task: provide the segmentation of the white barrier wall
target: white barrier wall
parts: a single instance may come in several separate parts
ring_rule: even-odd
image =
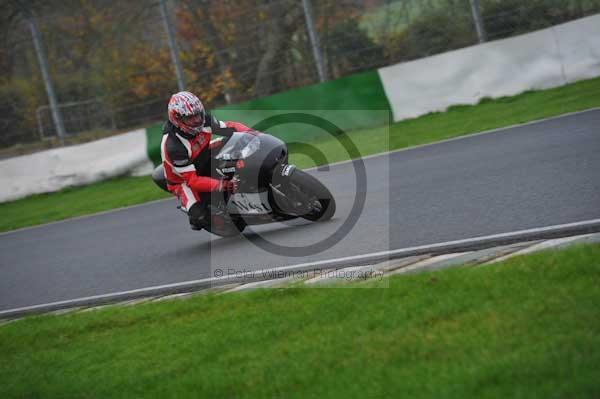
[[[147,155],[145,129],[138,130],[84,144],[49,150],[0,161],[0,202],[18,199],[32,194],[56,191],[69,186],[86,184],[125,174],[131,174],[135,175],[151,173],[153,166]]]
[[[446,110],[450,105],[465,104],[475,104],[485,97],[498,97],[514,95],[529,90],[555,87],[579,80],[600,76],[600,14],[516,37],[474,46],[414,61],[381,68],[379,74],[391,107],[395,121],[416,117],[432,112]]]

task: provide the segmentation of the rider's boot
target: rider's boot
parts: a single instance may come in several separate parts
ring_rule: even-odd
[[[190,228],[197,231],[202,229],[206,227],[208,223],[206,219],[207,213],[207,208],[198,202],[191,206],[187,213],[189,218]]]

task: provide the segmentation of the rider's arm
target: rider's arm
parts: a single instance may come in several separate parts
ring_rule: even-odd
[[[204,192],[221,191],[221,181],[207,176],[198,176],[196,173],[194,167],[194,171],[186,172],[181,173],[181,175],[188,186],[193,190],[197,192]]]
[[[212,133],[218,135],[222,136],[229,137],[235,132],[250,132],[253,130],[245,125],[241,123],[232,121],[221,121],[214,117],[208,114],[207,123],[211,129]]]
[[[226,122],[221,122],[219,123],[224,123],[227,128],[231,128],[235,129],[236,132],[242,132],[249,131],[253,130],[249,127],[239,122],[229,121],[224,121]]]
[[[205,192],[218,191],[222,189],[222,185],[220,180],[212,178],[208,176],[200,176],[196,174],[196,168],[190,159],[187,150],[181,145],[167,145],[163,155],[163,163],[167,180],[178,184],[182,180],[193,190],[197,192]]]
[[[204,192],[219,191],[221,188],[221,181],[207,176],[198,176],[194,165],[192,164],[178,167],[173,165],[167,161],[164,161],[163,164],[165,169],[165,173],[167,178],[169,191],[173,191],[177,186],[169,183],[178,183],[182,180],[193,190],[197,192]]]

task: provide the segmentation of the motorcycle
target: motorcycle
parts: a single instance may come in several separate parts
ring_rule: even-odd
[[[277,222],[300,218],[316,222],[326,221],[332,218],[336,209],[336,202],[329,189],[313,176],[288,163],[288,148],[282,140],[264,133],[258,134],[243,132],[236,132],[230,137],[225,139],[217,155],[212,158],[211,167],[211,177],[236,180],[238,184],[238,192],[231,194],[209,195],[208,213],[205,229],[219,236],[228,237],[240,234],[246,226]],[[153,181],[162,189],[168,191],[163,166],[159,165],[152,174]],[[220,223],[212,223],[213,216],[219,216]]]

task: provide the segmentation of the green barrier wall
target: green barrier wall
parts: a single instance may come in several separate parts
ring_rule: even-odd
[[[162,127],[165,122],[161,122],[146,128],[147,144],[148,158],[153,162],[155,166],[161,164],[161,152],[160,147],[162,139]]]
[[[357,109],[374,110],[389,110],[390,107],[377,71],[356,74],[319,84],[304,87],[280,93],[254,100],[221,108],[222,112],[229,109],[238,110],[246,109],[253,110],[286,110],[290,109],[305,110],[326,110],[330,109],[341,110]]]
[[[375,70],[288,91],[246,102],[228,106],[213,110],[213,115],[222,120],[232,120],[241,122],[249,126],[254,126],[259,122],[274,115],[291,111],[295,112],[310,111],[310,113],[331,121],[345,131],[384,125],[390,121],[391,109],[378,74]],[[295,123],[269,128],[268,133],[276,136],[287,142],[304,141],[312,139],[323,133],[321,129],[311,126]],[[156,164],[160,163],[160,147],[162,122],[147,128],[148,153],[151,160]]]

